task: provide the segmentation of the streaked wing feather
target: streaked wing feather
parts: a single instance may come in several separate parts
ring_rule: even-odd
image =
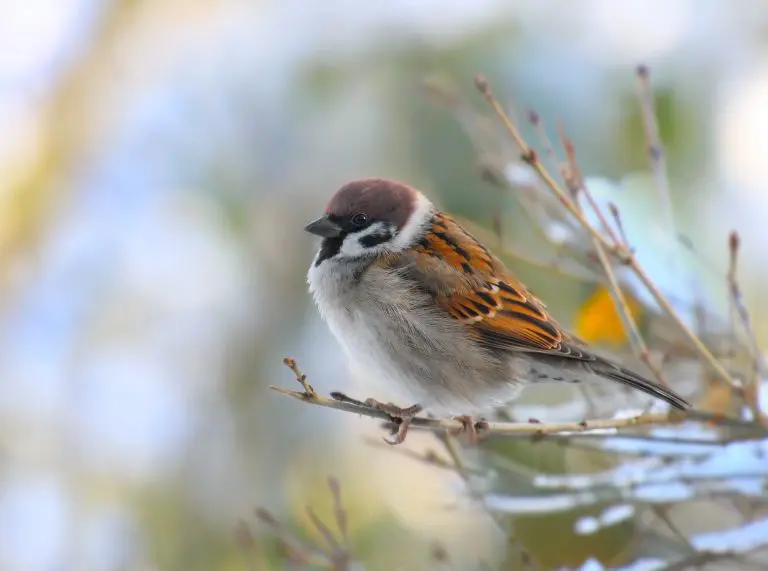
[[[499,260],[449,216],[440,213],[435,219],[431,228],[414,249],[417,265],[424,269],[423,274],[435,274],[435,267],[440,267],[441,283],[451,287],[436,288],[436,302],[454,317],[467,323],[483,343],[496,350],[563,351],[563,356],[576,357],[578,352],[562,344],[566,337],[559,326],[547,312],[545,306],[530,293],[504,266]],[[454,279],[446,279],[446,274]]]
[[[579,340],[568,335],[547,311],[543,303],[506,269],[502,263],[449,216],[438,212],[434,218],[432,226],[408,255],[384,262],[398,266],[401,271],[411,274],[413,281],[430,293],[435,302],[453,317],[466,323],[479,342],[494,352],[526,352],[552,364],[566,361],[582,363],[595,374],[625,384],[683,409],[691,406],[678,395],[655,382],[644,378],[590,352]]]

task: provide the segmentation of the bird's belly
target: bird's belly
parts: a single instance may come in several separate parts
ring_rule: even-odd
[[[404,406],[417,402],[424,397],[418,377],[418,373],[409,366],[415,358],[422,362],[430,360],[425,354],[419,354],[406,340],[408,335],[398,327],[373,319],[364,312],[348,309],[341,309],[337,311],[329,311],[326,316],[329,327],[340,344],[352,368],[356,381],[365,386],[365,390],[374,390],[375,394],[366,394],[361,397],[384,398],[395,401]],[[393,342],[398,339],[402,340],[401,346],[396,351]],[[375,325],[368,324],[372,319],[376,321]]]
[[[456,322],[446,318],[445,323],[425,323],[429,316],[415,314],[407,316],[380,315],[369,306],[362,308],[340,308],[325,314],[334,336],[338,339],[354,369],[356,379],[365,384],[367,390],[374,390],[375,394],[364,394],[360,398],[372,397],[390,400],[401,406],[419,403],[429,412],[439,415],[453,415],[468,414],[507,402],[516,396],[519,388],[507,365],[472,347],[467,338],[459,333]]]

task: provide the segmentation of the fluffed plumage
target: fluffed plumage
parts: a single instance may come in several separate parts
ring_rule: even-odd
[[[334,195],[325,214],[307,229],[325,237],[308,275],[310,287],[321,313],[353,362],[380,381],[382,388],[412,399],[437,414],[465,415],[512,400],[523,385],[543,382],[578,382],[596,378],[618,382],[663,400],[682,410],[690,405],[675,392],[590,351],[585,344],[567,334],[542,304],[496,257],[450,216],[437,210],[421,193],[403,184],[382,179],[366,179],[348,184]]]

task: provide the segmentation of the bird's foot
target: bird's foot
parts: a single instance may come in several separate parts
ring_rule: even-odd
[[[411,421],[417,414],[423,410],[422,406],[417,404],[404,408],[398,406],[391,403],[383,403],[371,398],[364,400],[364,404],[388,415],[393,423],[397,425],[397,429],[392,438],[384,438],[384,441],[391,445],[401,444],[405,440]]]
[[[476,421],[474,417],[467,415],[453,417],[454,419],[462,424],[462,428],[450,430],[449,433],[454,436],[458,435],[462,433],[466,433],[470,444],[477,444],[483,437],[481,431],[488,428],[488,423],[483,419]]]

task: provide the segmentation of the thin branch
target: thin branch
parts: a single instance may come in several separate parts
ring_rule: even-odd
[[[306,565],[313,564],[321,566],[325,563],[324,558],[317,548],[292,535],[277,519],[271,512],[263,508],[258,508],[255,513],[257,519],[270,528],[275,535],[278,546],[284,557],[293,563]]]
[[[337,479],[333,477],[329,477],[327,483],[333,497],[334,516],[342,538],[342,545],[345,550],[349,551],[349,544],[348,521],[347,513],[342,501],[340,485]]]
[[[659,382],[664,386],[669,386],[661,370],[652,363],[647,345],[631,312],[625,295],[618,281],[605,249],[599,241],[592,239],[599,260],[608,281],[610,293],[617,311],[621,318],[623,326],[629,337],[631,346],[636,354],[648,367]],[[626,245],[626,238],[622,244],[613,232],[597,202],[594,198],[582,176],[576,162],[574,145],[560,125],[559,131],[562,145],[565,150],[567,159],[567,168],[563,170],[563,178],[570,190],[577,207],[582,211],[582,207],[578,200],[578,195],[583,195],[613,243],[617,245]]]
[[[575,202],[577,207],[581,210],[577,197],[581,194],[584,195],[591,208],[597,217],[603,232],[607,235],[610,242],[618,248],[623,246],[609,224],[604,214],[594,198],[587,188],[582,174],[575,157],[575,147],[573,143],[566,135],[563,127],[560,122],[557,127],[561,143],[566,154],[567,161],[566,166],[568,168],[561,171],[561,176],[571,191],[572,200]],[[598,241],[596,247],[600,246]]]
[[[596,419],[568,422],[542,423],[533,419],[526,423],[500,422],[483,422],[480,428],[484,434],[511,436],[541,436],[560,433],[579,434],[587,434],[595,430],[616,429],[659,424],[671,424],[680,423],[688,419],[697,419],[718,422],[719,417],[696,412],[675,410],[665,413],[646,413],[628,418],[616,419]],[[276,386],[269,386],[272,390],[304,402],[319,406],[353,413],[388,421],[393,420],[387,413],[365,405],[340,393],[332,393],[332,398],[321,396],[313,390],[293,359],[286,358],[284,361],[294,373],[304,390],[298,391]],[[411,426],[430,430],[459,432],[465,429],[465,424],[458,420],[417,417],[412,419]],[[722,419],[736,422],[740,422],[735,419]]]
[[[256,509],[256,517],[271,529],[285,558],[296,564],[321,568],[330,571],[349,571],[352,566],[352,558],[349,546],[346,513],[341,502],[340,490],[338,481],[333,478],[328,478],[328,485],[333,497],[334,507],[334,517],[342,535],[341,541],[337,540],[330,529],[316,514],[310,506],[306,506],[305,512],[310,522],[323,538],[326,549],[312,541],[300,539],[283,526],[271,512],[262,508]],[[295,362],[286,359],[288,366],[297,371]],[[305,380],[300,382],[305,385]]]
[[[624,227],[620,214],[619,210],[616,204],[610,201],[609,205],[609,209],[619,232],[619,236],[622,244],[626,249],[630,250],[629,242]]]
[[[702,357],[724,382],[741,393],[741,388],[734,380],[725,368],[712,354],[700,339],[680,317],[667,299],[640,265],[632,252],[620,244],[613,244],[588,221],[575,204],[567,195],[538,158],[536,152],[528,145],[517,127],[507,115],[492,93],[487,80],[478,74],[475,79],[475,85],[490,105],[512,138],[522,151],[524,160],[532,167],[546,185],[556,196],[562,204],[574,217],[605,250],[630,267],[663,310],[673,319]]]
[[[497,99],[493,95],[487,80],[482,76],[478,75],[475,79],[475,85],[489,103],[516,144],[522,150],[522,160],[534,169],[537,174],[554,193],[560,202],[593,237],[625,263],[629,263],[629,254],[619,250],[591,225],[566,194],[539,159],[535,150],[527,144],[516,126],[504,111]]]
[[[561,161],[559,160],[552,144],[541,121],[540,115],[534,110],[528,110],[528,121],[535,129],[539,138],[540,144],[548,158],[556,165],[560,164]]]
[[[737,277],[738,256],[740,244],[740,239],[737,231],[732,231],[729,237],[729,266],[726,278],[729,294],[730,302],[747,339],[750,354],[754,371],[744,393],[745,402],[752,412],[755,422],[768,423],[768,417],[763,416],[760,409],[758,394],[761,381],[766,369],[766,364],[752,327],[748,310],[744,302],[742,292]]]
[[[672,207],[671,196],[664,148],[661,140],[656,112],[653,92],[650,80],[650,72],[648,67],[644,65],[639,65],[636,70],[639,100],[646,138],[646,148],[662,208],[665,227],[671,236],[676,236],[676,231]]]
[[[646,365],[650,369],[654,376],[662,386],[669,387],[669,384],[661,369],[651,361],[649,349],[630,310],[626,297],[617,279],[603,247],[599,244],[596,244],[597,252],[600,261],[603,266],[611,287],[610,289],[613,297],[614,303],[622,317],[622,322],[632,341],[632,346],[636,354]]]
[[[331,552],[337,552],[342,548],[336,540],[328,526],[319,518],[313,508],[309,505],[305,507],[305,513],[312,524],[322,537]]]

